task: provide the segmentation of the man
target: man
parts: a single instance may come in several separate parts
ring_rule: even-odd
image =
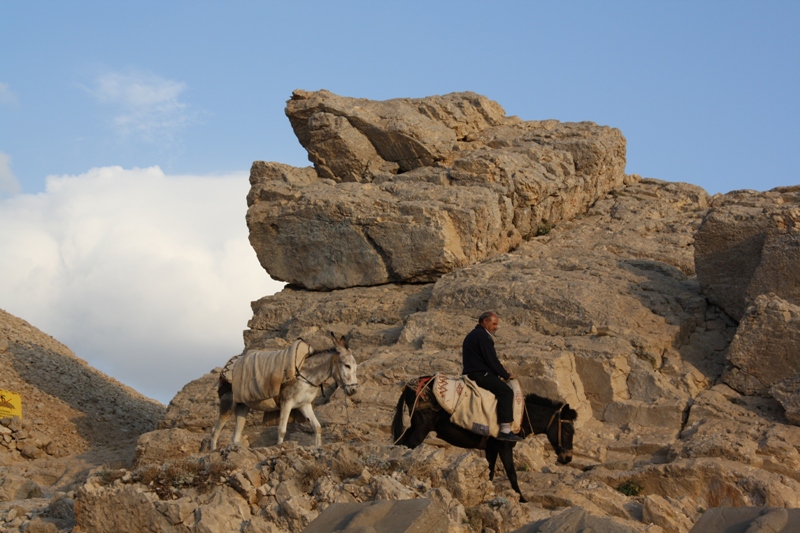
[[[495,351],[493,336],[499,325],[499,317],[493,312],[489,311],[481,314],[475,328],[465,337],[462,347],[463,374],[473,381],[482,388],[488,390],[494,394],[497,400],[497,413],[500,430],[498,440],[516,442],[524,440],[512,433],[510,425],[513,420],[513,407],[514,391],[503,381],[514,379],[514,375],[508,372],[500,362]]]

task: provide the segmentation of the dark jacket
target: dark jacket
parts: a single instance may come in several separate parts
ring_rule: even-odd
[[[504,379],[509,379],[510,375],[500,362],[495,351],[493,339],[491,335],[484,327],[479,324],[465,337],[462,347],[462,352],[463,374],[469,374],[475,372],[488,372]]]

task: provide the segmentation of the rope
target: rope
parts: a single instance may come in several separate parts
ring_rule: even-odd
[[[531,432],[532,436],[534,433],[534,431],[532,423],[530,419],[527,407],[527,403],[523,402],[523,406],[525,418],[527,419]],[[524,426],[523,429],[523,434],[524,432]],[[524,439],[525,435],[523,435]]]
[[[419,399],[422,395],[425,389],[429,387],[433,380],[431,379],[422,387],[415,393],[415,401],[413,405],[409,415],[412,420],[413,419],[413,415],[416,409]],[[410,422],[409,426],[403,430],[402,434],[393,443],[395,446],[402,439],[405,434],[411,427],[411,420]],[[404,391],[408,387],[408,383],[404,385]]]

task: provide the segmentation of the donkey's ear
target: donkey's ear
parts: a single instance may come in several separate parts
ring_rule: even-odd
[[[336,346],[340,346],[346,349],[350,349],[349,348],[346,338],[343,334],[340,338],[337,338],[335,334],[331,331],[330,333],[332,337],[333,341]]]
[[[564,418],[567,420],[577,420],[578,416],[578,412],[576,410],[569,408],[569,404],[565,404],[564,410]]]

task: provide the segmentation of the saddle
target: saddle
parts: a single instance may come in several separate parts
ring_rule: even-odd
[[[480,435],[496,437],[499,432],[499,425],[496,411],[497,401],[494,395],[490,391],[480,388],[476,383],[465,376],[449,376],[441,374],[437,374],[432,377],[432,382],[429,388],[438,404],[451,415],[450,419],[454,424]],[[521,389],[517,380],[507,382],[514,392],[513,412],[514,418],[511,424],[512,432],[516,433],[520,431],[524,407],[524,399]]]
[[[250,350],[241,355],[233,357],[225,366],[220,378],[233,384],[234,402],[258,402],[278,397],[281,385],[295,379],[297,370],[312,350],[308,344],[298,339],[287,348],[283,350],[268,351],[260,350]]]

